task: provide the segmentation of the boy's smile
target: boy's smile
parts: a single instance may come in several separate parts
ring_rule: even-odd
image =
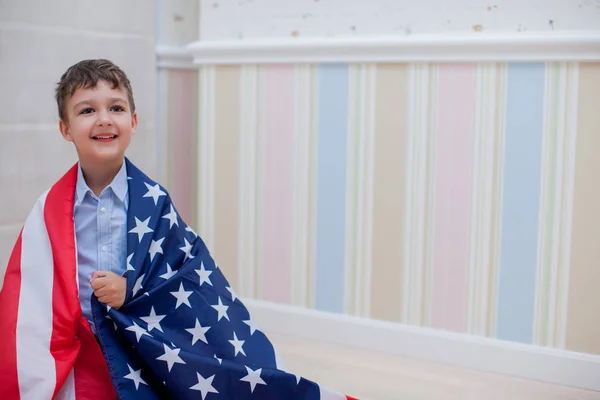
[[[95,87],[87,89],[79,87],[65,105],[67,121],[60,121],[60,129],[65,140],[73,142],[76,148],[82,168],[113,167],[120,166],[123,160],[124,154],[129,144],[137,126],[137,116],[135,112],[132,115],[126,92],[118,88],[113,89],[111,85],[104,81],[99,81]]]

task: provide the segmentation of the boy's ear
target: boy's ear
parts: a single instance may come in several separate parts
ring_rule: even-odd
[[[136,131],[138,123],[138,119],[137,112],[134,112],[132,116],[132,136]]]
[[[68,126],[62,119],[60,120],[59,121],[59,128],[62,135],[64,139],[70,142],[74,141],[73,140]]]

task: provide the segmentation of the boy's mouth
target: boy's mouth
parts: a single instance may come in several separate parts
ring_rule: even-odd
[[[95,140],[103,142],[111,141],[115,139],[116,139],[117,135],[97,135],[92,137]]]

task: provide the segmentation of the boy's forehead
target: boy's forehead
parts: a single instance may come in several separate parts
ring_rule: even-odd
[[[122,88],[118,87],[113,88],[111,84],[105,81],[99,81],[92,87],[78,87],[68,101],[77,103],[89,99],[98,99],[102,98],[121,99],[128,102],[128,98],[126,92]]]

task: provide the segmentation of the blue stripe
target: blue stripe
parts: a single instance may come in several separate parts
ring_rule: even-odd
[[[545,66],[541,62],[531,64],[509,64],[507,74],[507,96],[503,203],[498,306],[497,334],[499,339],[528,343],[533,342],[534,306],[538,237],[538,220],[540,196],[542,152],[544,88]]]
[[[343,312],[344,277],[346,191],[347,144],[349,81],[349,65],[321,65],[319,69],[318,148],[317,208],[315,305],[317,309],[334,312]]]

